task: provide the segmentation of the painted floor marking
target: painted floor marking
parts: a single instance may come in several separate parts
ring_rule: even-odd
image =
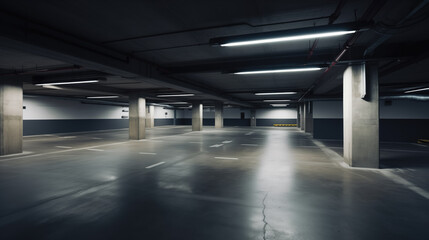
[[[76,138],[76,136],[64,136],[62,137],[59,138],[67,139]]]
[[[23,153],[19,153],[4,155],[0,156],[0,158],[4,158],[16,156],[27,155],[32,153],[34,152],[26,151],[21,152]]]
[[[217,147],[215,148],[223,146],[225,144],[217,144],[210,146],[212,148]]]
[[[161,165],[165,163],[166,162],[161,162],[154,164],[146,167],[146,169],[148,169]]]
[[[238,160],[238,158],[230,157],[213,157],[216,159],[231,160]]]
[[[69,149],[58,151],[44,153],[29,155],[12,158],[4,159],[0,160],[0,162],[5,162],[10,161],[27,158],[34,157],[44,156],[46,155],[59,154],[68,152],[84,150],[88,149],[88,147],[85,147],[83,148]],[[110,146],[124,144],[129,142],[119,142],[117,143],[113,143],[95,146],[93,146],[93,148]]]
[[[139,154],[146,155],[157,155],[157,153],[149,152],[139,152]]]
[[[243,146],[247,146],[256,147],[260,145],[256,144],[240,144]]]
[[[228,141],[224,141],[221,143],[226,144],[233,142],[230,140],[226,140]]]
[[[255,132],[249,132],[244,135],[247,135],[248,136],[253,134]]]
[[[92,148],[88,148],[85,150],[96,151],[101,152],[106,150]]]
[[[427,199],[429,199],[429,192],[428,192],[421,188],[416,186],[410,182],[399,176],[389,171],[381,171],[382,174],[396,183],[397,183],[411,190]]]
[[[98,137],[94,137],[91,139],[99,140],[100,139],[104,139],[99,137]]]
[[[352,170],[359,170],[376,172],[380,173],[394,182],[401,185],[406,188],[427,199],[429,199],[429,192],[421,188],[416,186],[412,183],[401,177],[395,174],[391,171],[387,169],[372,169],[368,168],[350,167],[339,154],[325,146],[324,144],[319,141],[313,139],[313,141],[328,157],[329,158],[334,160],[342,167],[346,169]]]
[[[73,147],[67,146],[56,146],[54,147],[65,149],[70,149]]]

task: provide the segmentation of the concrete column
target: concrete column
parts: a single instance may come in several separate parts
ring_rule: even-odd
[[[155,110],[154,106],[149,105],[149,106],[146,107],[146,126],[144,127],[149,128],[153,128],[154,126],[154,108]]]
[[[223,128],[223,103],[219,102],[220,103],[215,103],[215,128]]]
[[[202,131],[203,129],[203,104],[202,104],[198,102],[194,102],[192,105],[192,131]]]
[[[302,103],[301,108],[302,111],[300,112],[302,113],[301,116],[301,130],[305,131],[306,121],[306,103],[304,103],[306,102]]]
[[[297,107],[297,126],[299,129],[301,125],[301,121],[300,123],[301,119],[301,109],[299,104]]]
[[[250,126],[252,127],[256,127],[256,110],[252,109],[250,112]]]
[[[349,66],[344,73],[343,78],[343,85],[344,139],[344,156],[345,162],[354,167],[379,168],[379,116],[378,69],[377,65],[357,65]]]
[[[313,133],[313,115],[312,102],[308,102],[304,105],[306,106],[305,119],[305,132],[308,133]]]
[[[18,80],[0,80],[0,155],[6,155],[10,154],[21,153],[23,149],[23,96],[22,81]]]
[[[134,140],[138,140],[143,139],[145,138],[146,108],[146,100],[143,98],[132,96],[131,95],[129,102],[129,138]]]

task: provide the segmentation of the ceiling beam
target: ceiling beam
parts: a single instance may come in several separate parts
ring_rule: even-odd
[[[143,77],[146,82],[187,92],[202,94],[211,99],[228,102],[245,107],[252,107],[251,105],[234,97],[226,95],[222,95],[220,91],[215,89],[208,89],[191,83],[183,79],[169,77],[164,75],[162,68],[152,63],[101,46],[78,38],[57,30],[36,23],[9,13],[0,12],[0,42],[4,46],[38,55],[47,57],[82,66],[91,69],[107,73],[124,77]]]

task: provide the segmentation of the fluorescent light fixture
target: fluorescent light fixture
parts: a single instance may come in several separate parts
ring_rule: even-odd
[[[63,90],[63,88],[55,86],[51,86],[47,85],[49,86],[43,85],[41,86],[44,88],[52,89],[59,90]]]
[[[288,102],[292,100],[290,100],[262,100],[265,102]]]
[[[405,93],[409,93],[416,92],[425,91],[429,90],[429,86],[428,88],[424,88],[418,89],[413,90],[405,91]]]
[[[177,104],[188,104],[188,102],[168,102],[165,104],[174,104],[172,105]]]
[[[270,95],[288,95],[297,94],[297,92],[267,92],[265,93],[255,93],[255,95],[261,95],[259,96]]]
[[[157,97],[184,97],[193,96],[196,94],[167,94],[163,95],[157,95]]]
[[[271,106],[276,107],[285,107],[289,105],[290,104],[270,104]]]
[[[58,82],[50,83],[46,83],[34,84],[37,86],[46,86],[63,85],[76,84],[80,84],[95,83],[100,81],[98,80],[83,80],[85,81],[81,81],[65,82]]]
[[[249,74],[258,74],[277,73],[281,73],[298,72],[317,71],[323,69],[319,67],[310,67],[308,68],[298,68],[284,69],[270,70],[252,71],[235,72],[234,74],[242,75]]]
[[[87,99],[108,99],[115,98],[119,98],[119,96],[90,96],[92,97],[87,97]]]
[[[277,37],[260,39],[251,40],[243,41],[229,42],[220,44],[220,46],[225,47],[243,46],[250,45],[262,44],[273,43],[289,41],[303,40],[310,39],[319,38],[332,37],[344,35],[351,34],[356,32],[356,30],[353,30],[349,31],[335,31],[320,33],[307,34],[292,36]]]

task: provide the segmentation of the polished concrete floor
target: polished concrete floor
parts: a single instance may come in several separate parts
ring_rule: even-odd
[[[188,127],[159,127],[147,130],[147,140],[129,141],[127,130],[60,135],[48,135],[24,138],[25,153],[18,155],[0,157],[0,239],[223,239],[331,239],[429,239],[429,146],[401,143],[381,144],[381,170],[351,169],[341,163],[341,141],[317,141],[294,128],[227,128],[220,130],[206,127],[203,132],[194,132]]]

